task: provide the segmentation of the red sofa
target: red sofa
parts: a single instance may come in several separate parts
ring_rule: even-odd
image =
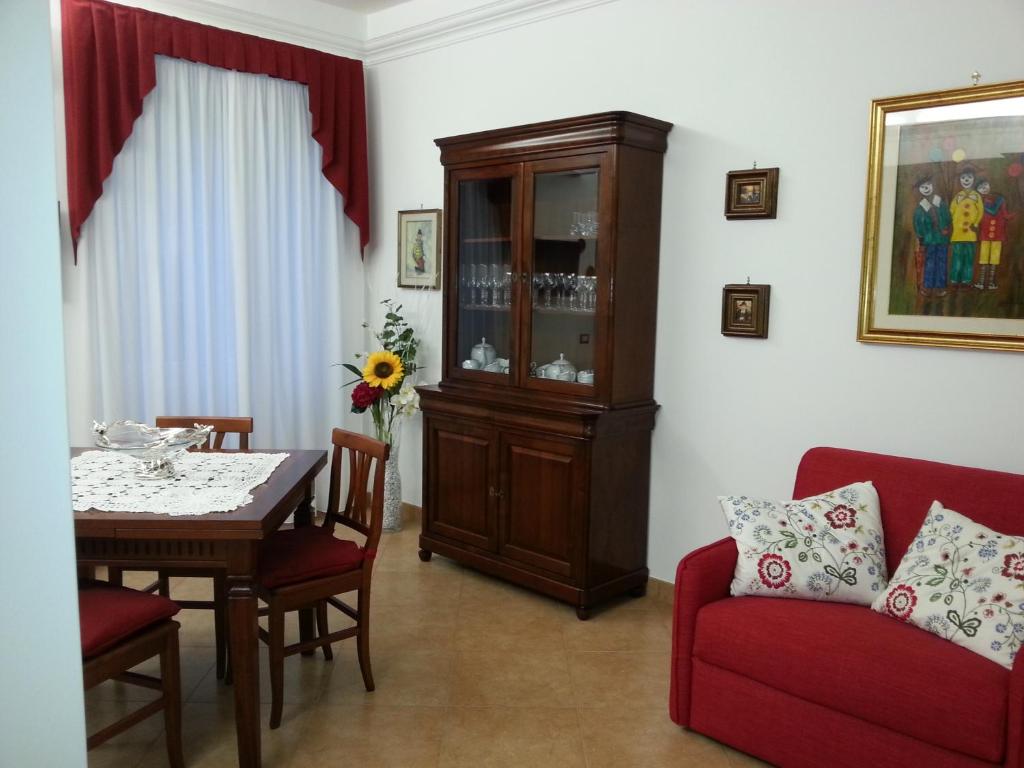
[[[903,768],[914,766],[1024,766],[1024,654],[1020,654],[1012,671],[943,639],[860,606],[792,599],[729,596],[737,549],[729,537],[692,552],[680,562],[676,577],[670,710],[674,722],[780,766]],[[893,574],[934,500],[1000,532],[1024,536],[1024,476],[835,448],[813,448],[804,455],[797,472],[793,498],[806,498],[857,481],[872,480],[880,497],[889,574]]]

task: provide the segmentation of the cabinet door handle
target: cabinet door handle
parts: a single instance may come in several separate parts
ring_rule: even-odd
[[[489,487],[489,494],[491,497],[502,498],[503,496],[503,492],[501,489],[497,489],[493,487]]]
[[[525,284],[527,281],[528,277],[528,273],[524,271],[524,272],[521,273],[520,278],[521,282]]]

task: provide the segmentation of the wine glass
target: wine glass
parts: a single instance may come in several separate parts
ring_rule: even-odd
[[[512,302],[512,271],[505,271],[502,278],[503,300],[504,306],[510,306]]]
[[[579,307],[578,303],[579,277],[574,273],[565,276],[565,290],[567,297],[566,306],[569,311],[577,311]]]
[[[482,301],[483,284],[481,280],[481,272],[480,265],[471,264],[470,267],[471,276],[470,280],[471,292],[471,306],[479,305]]]
[[[490,264],[490,285],[492,290],[491,299],[491,307],[499,307],[502,305],[503,284],[503,271],[502,264],[495,262]]]
[[[540,273],[533,273],[532,283],[534,294],[534,306],[538,306],[541,304],[541,300],[544,283],[543,275]]]
[[[545,272],[543,275],[543,284],[545,291],[545,299],[544,304],[545,308],[551,308],[552,306],[553,293],[556,283],[555,277],[553,273]]]

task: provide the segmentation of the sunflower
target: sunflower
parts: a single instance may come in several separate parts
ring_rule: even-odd
[[[379,387],[385,389],[389,389],[396,385],[403,377],[404,369],[400,357],[387,350],[382,350],[370,354],[366,365],[363,369],[363,380],[372,387]]]

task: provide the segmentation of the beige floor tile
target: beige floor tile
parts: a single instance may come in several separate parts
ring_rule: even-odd
[[[371,586],[371,605],[401,605],[414,604],[424,608],[429,608],[440,614],[453,614],[457,611],[462,582],[460,573],[437,569],[424,569],[412,572],[398,571],[380,571],[373,574]]]
[[[542,652],[531,651],[525,652],[458,652],[454,658],[451,704],[455,706],[554,707],[575,707],[572,684],[568,670],[568,660],[564,651]]]
[[[577,620],[571,609],[549,601],[540,601],[530,597],[486,602],[473,598],[463,600],[460,606],[454,640],[456,649],[466,651],[513,651],[518,652],[526,650],[542,652],[559,651],[565,648],[563,633],[564,626]]]
[[[580,737],[576,711],[571,709],[533,708],[451,708],[448,715],[448,725],[441,751],[440,768],[523,768],[527,766],[549,766],[561,768],[585,768],[586,764]]]
[[[321,706],[303,729],[301,743],[294,759],[295,765],[314,766],[359,766],[363,768],[434,768],[438,764],[446,712],[444,708],[419,707],[357,706]]]
[[[335,659],[328,673],[320,700],[326,705],[415,706],[445,706],[449,702],[452,679],[452,653],[445,651],[441,652],[423,651],[387,654],[370,651],[375,691],[367,692],[360,672],[354,642],[335,645]]]
[[[583,709],[579,711],[584,746],[589,768],[675,768],[681,766],[698,766],[709,768],[730,768],[724,748],[716,742],[680,728],[670,720],[666,706],[658,709],[645,709],[631,706]]]
[[[457,613],[453,611],[440,612],[414,604],[374,606],[371,609],[370,640],[373,653],[387,655],[421,651],[448,651],[453,647]],[[335,630],[334,617],[331,616],[331,629]],[[340,617],[338,627],[342,626]]]
[[[654,709],[667,707],[669,687],[670,660],[668,653],[636,652],[571,652],[569,656],[570,671],[579,707],[622,706],[624,701],[634,707]]]
[[[763,767],[770,768],[770,764],[762,761],[754,757],[738,751],[729,748],[723,745],[723,750],[727,757],[729,768],[758,768]]]
[[[138,766],[151,745],[158,740],[163,744],[163,719],[162,712],[150,717],[88,753],[88,768],[121,768]],[[94,733],[122,718],[141,706],[141,702],[91,700],[86,703],[86,727],[89,734]]]
[[[571,651],[647,651],[668,653],[671,645],[671,624],[669,616],[662,611],[621,610],[613,609],[595,613],[589,620],[569,622],[564,627],[565,646]]]

